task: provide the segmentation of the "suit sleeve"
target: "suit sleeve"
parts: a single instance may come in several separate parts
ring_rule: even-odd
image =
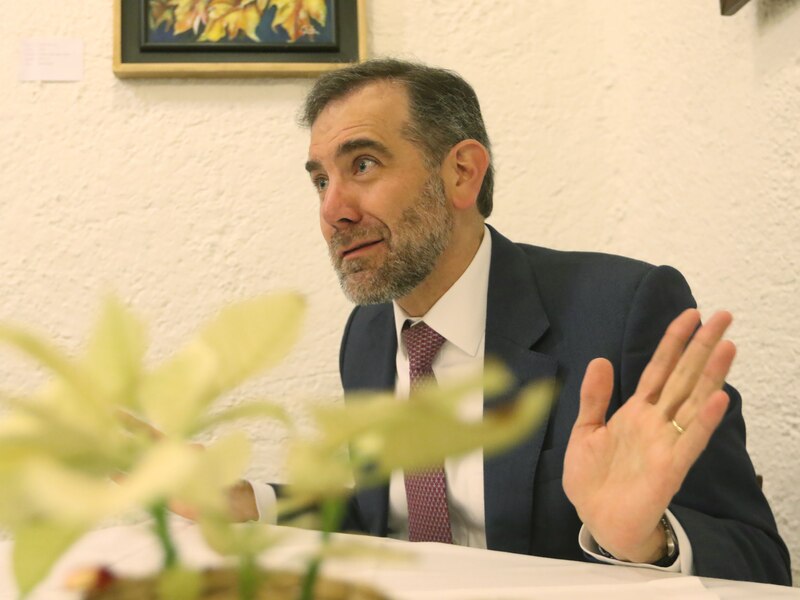
[[[347,498],[337,531],[344,532],[374,533],[364,525],[357,495],[352,493]],[[344,366],[347,360],[349,332],[358,312],[358,307],[351,314],[345,327],[340,349],[339,365],[343,386],[346,392],[348,387],[344,379]],[[291,525],[293,520],[309,513],[318,513],[320,509],[319,505],[313,504],[298,509],[290,513],[276,516],[277,523],[281,525]],[[289,486],[281,484],[271,484],[277,499],[281,499],[290,495]]]
[[[695,574],[701,576],[791,585],[789,553],[778,532],[772,512],[757,482],[753,466],[746,449],[741,395],[727,383],[725,389],[731,399],[728,411],[706,449],[692,468],[669,507],[688,535],[693,551]],[[651,270],[644,276],[634,295],[627,319],[617,383],[623,399],[633,394],[639,378],[668,324],[685,309],[696,305],[685,279],[676,270],[669,267],[659,267]]]

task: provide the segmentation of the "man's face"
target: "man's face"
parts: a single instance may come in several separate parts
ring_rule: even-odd
[[[320,197],[320,221],[323,234],[328,244],[331,260],[346,296],[355,303],[365,304],[385,302],[406,296],[434,270],[438,260],[450,242],[453,226],[453,219],[440,175],[427,169],[422,152],[403,136],[403,127],[409,122],[407,94],[402,86],[382,82],[369,85],[330,104],[322,111],[312,127],[307,169]]]

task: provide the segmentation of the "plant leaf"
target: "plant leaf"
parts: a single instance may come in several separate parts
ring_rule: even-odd
[[[300,496],[331,496],[343,485],[348,463],[337,450],[346,442],[350,447],[350,465],[362,485],[373,485],[384,482],[395,469],[418,469],[441,463],[446,457],[461,455],[480,447],[488,454],[499,452],[517,443],[548,415],[552,394],[552,382],[540,382],[523,390],[513,405],[487,413],[481,421],[464,421],[458,413],[459,398],[450,395],[446,388],[423,390],[421,394],[414,394],[407,402],[385,396],[372,400],[350,401],[346,406],[320,409],[315,413],[321,436],[316,439],[299,441],[290,447],[287,463],[289,478],[293,487]]]
[[[172,496],[202,469],[200,465],[203,451],[179,441],[164,439],[157,442],[139,461],[136,467],[120,484],[113,505],[112,514],[118,514],[136,507],[147,506]]]
[[[341,406],[324,406],[315,410],[315,418],[324,438],[330,444],[349,443],[361,435],[373,431],[375,427],[385,424],[395,429],[406,427],[400,421],[412,417],[422,410],[434,411],[445,418],[458,419],[463,401],[472,392],[481,389],[487,394],[495,394],[506,390],[512,382],[512,377],[506,367],[495,361],[488,361],[480,374],[443,386],[432,383],[424,384],[418,387],[408,402],[399,401],[393,393],[373,394],[351,394],[343,410]]]
[[[94,414],[81,411],[81,402],[70,388],[62,388],[57,392],[41,397],[8,400],[7,403],[12,410],[0,423],[0,464],[29,458],[39,455],[55,456],[66,464],[80,464],[86,471],[105,472],[112,470],[129,456],[132,448],[132,440],[119,435],[122,429],[110,418],[110,413]]]
[[[14,575],[21,595],[26,596],[37,584],[43,580],[57,560],[88,528],[80,524],[57,521],[35,521],[19,528],[15,531],[13,553],[12,558]]]
[[[136,388],[141,376],[143,360],[147,345],[144,326],[116,297],[109,297],[104,304],[102,312],[88,343],[84,366],[99,390],[100,399],[109,404],[133,407]]]
[[[189,347],[145,378],[140,389],[139,402],[140,409],[146,421],[165,435],[181,439],[187,439],[204,409],[214,398],[212,382],[216,368],[215,358],[212,352],[204,346],[197,344]]]
[[[0,523],[10,529],[18,527],[32,517],[30,506],[26,503],[26,498],[23,492],[22,477],[18,470],[9,469],[0,466],[0,500]]]
[[[299,496],[302,504],[322,498],[331,498],[348,493],[347,486],[352,483],[353,471],[345,446],[324,440],[294,440],[288,447],[286,467],[291,486],[287,489],[292,496]]]
[[[209,547],[222,556],[256,556],[272,546],[278,544],[285,534],[276,533],[274,529],[259,523],[232,523],[226,518],[204,516],[199,521],[202,535]]]
[[[240,479],[249,463],[251,448],[249,440],[243,432],[233,432],[201,450],[195,450],[199,455],[195,470],[190,476],[185,478],[180,487],[176,488],[172,497],[181,502],[191,505],[202,513],[224,513],[227,509],[227,488]]]
[[[5,342],[14,347],[54,373],[66,384],[73,388],[78,395],[86,400],[84,408],[99,409],[99,401],[97,393],[88,374],[64,353],[44,339],[30,332],[12,326],[0,324],[0,340]]]
[[[552,396],[552,384],[548,382],[535,384],[525,389],[511,406],[484,414],[483,419],[477,422],[465,422],[451,414],[438,410],[434,403],[411,400],[405,403],[407,409],[392,423],[375,423],[374,430],[366,432],[351,441],[351,459],[357,472],[366,475],[368,480],[388,477],[393,470],[402,468],[412,470],[439,464],[447,457],[461,455],[481,447],[487,455],[499,452],[516,444],[547,416]],[[409,443],[409,432],[413,432],[413,443]]]
[[[246,301],[227,307],[201,331],[198,342],[208,348],[218,360],[214,381],[216,395],[228,391],[259,371],[273,366],[286,357],[297,339],[306,302],[298,293],[282,293]]]
[[[305,302],[299,294],[287,293],[272,295],[242,302],[225,308],[201,330],[200,334],[172,359],[144,382],[141,394],[141,401],[145,418],[166,434],[185,437],[195,430],[202,414],[213,400],[258,372],[274,365],[286,356],[297,338]]]
[[[141,459],[135,469],[117,484],[103,477],[92,477],[77,469],[71,469],[53,460],[30,461],[26,468],[24,484],[28,502],[40,512],[58,520],[94,523],[108,517],[122,514],[137,507],[148,506],[173,494],[198,470],[199,451],[181,442],[165,439],[155,444]],[[53,494],[53,490],[58,490],[58,494]]]
[[[245,404],[226,409],[215,414],[205,417],[201,417],[192,433],[194,435],[222,424],[231,422],[242,419],[268,418],[277,420],[290,428],[292,425],[292,421],[287,412],[280,406],[276,404],[264,401],[252,401]]]

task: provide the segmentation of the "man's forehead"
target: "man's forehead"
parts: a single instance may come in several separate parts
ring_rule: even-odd
[[[317,121],[327,113],[337,111],[341,112],[350,109],[371,109],[378,110],[387,109],[400,110],[408,105],[408,94],[405,84],[396,81],[384,80],[377,80],[363,85],[330,102],[320,112]]]
[[[339,136],[370,128],[377,128],[389,131],[395,129],[399,131],[407,121],[408,99],[405,87],[400,83],[385,81],[378,81],[359,88],[329,103],[320,113],[311,128],[311,146],[323,143]]]

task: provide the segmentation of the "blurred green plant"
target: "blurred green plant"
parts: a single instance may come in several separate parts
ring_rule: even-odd
[[[304,301],[296,294],[281,294],[229,306],[206,325],[192,341],[163,364],[151,370],[143,366],[147,345],[144,325],[118,300],[109,298],[88,342],[84,356],[73,359],[41,337],[10,325],[0,325],[0,338],[47,368],[54,377],[44,388],[25,398],[4,398],[7,409],[0,422],[0,523],[14,534],[13,569],[21,594],[27,594],[47,573],[57,558],[80,536],[102,520],[144,507],[151,513],[164,551],[165,572],[177,568],[177,555],[166,526],[167,503],[175,501],[191,505],[202,518],[222,519],[227,513],[227,488],[239,480],[249,461],[249,440],[240,432],[225,435],[201,451],[187,442],[223,421],[249,416],[269,416],[286,420],[282,410],[272,403],[252,402],[210,414],[213,401],[254,374],[281,361],[293,345],[299,331]],[[159,434],[142,424],[149,423]]]
[[[304,304],[302,297],[287,292],[228,306],[200,330],[199,334],[169,360],[149,370],[144,364],[147,347],[145,326],[117,299],[107,300],[82,357],[72,358],[41,337],[19,328],[0,324],[0,338],[45,367],[54,378],[41,389],[24,398],[2,398],[6,408],[0,419],[0,524],[14,534],[13,570],[20,592],[25,596],[46,576],[55,561],[81,535],[105,519],[143,508],[152,515],[154,532],[163,548],[164,568],[159,584],[162,598],[192,600],[199,592],[198,575],[182,567],[168,528],[168,506],[174,503],[192,506],[207,544],[222,555],[236,557],[239,565],[239,596],[243,600],[253,599],[260,581],[256,557],[280,540],[270,526],[232,524],[227,491],[241,479],[250,459],[250,443],[242,432],[225,434],[202,450],[192,443],[196,436],[230,420],[276,418],[292,430],[287,466],[290,493],[278,503],[282,514],[312,505],[318,506],[323,545],[310,562],[302,598],[310,598],[329,534],[339,523],[354,474],[360,485],[384,484],[393,470],[421,468],[482,446],[487,453],[498,452],[522,439],[546,414],[551,393],[546,382],[526,390],[509,409],[488,414],[479,422],[466,422],[458,416],[461,398],[481,386],[490,394],[506,387],[510,377],[500,366],[488,364],[483,375],[451,387],[424,386],[406,403],[388,394],[355,398],[346,405],[311,408],[316,430],[307,436],[298,435],[286,413],[276,403],[253,401],[212,412],[214,401],[257,373],[278,363],[289,353],[299,333]]]

